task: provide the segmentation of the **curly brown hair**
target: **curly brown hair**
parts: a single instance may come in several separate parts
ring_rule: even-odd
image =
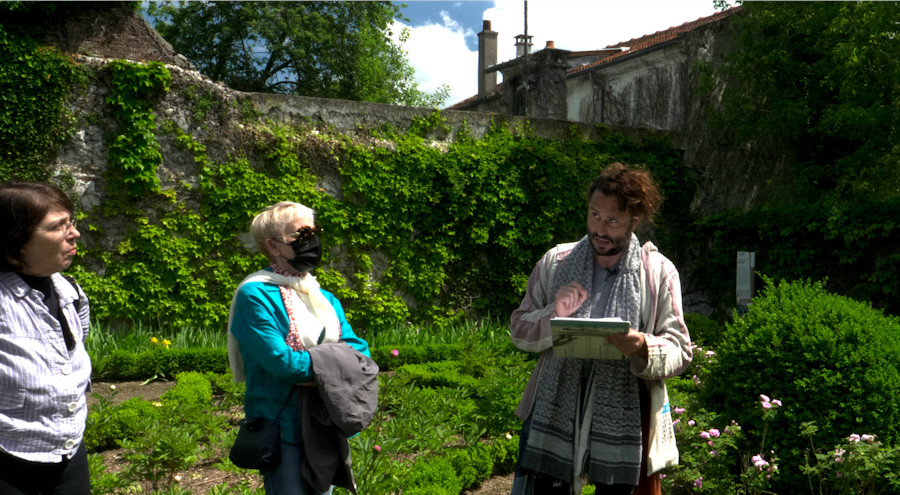
[[[654,215],[661,205],[663,198],[650,172],[642,166],[627,166],[619,162],[614,162],[606,167],[591,183],[588,193],[588,198],[592,197],[595,191],[600,191],[605,195],[619,198],[621,208],[631,215],[649,221],[652,225]]]

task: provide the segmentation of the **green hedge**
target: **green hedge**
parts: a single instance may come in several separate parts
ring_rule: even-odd
[[[784,403],[769,430],[768,441],[781,461],[780,494],[802,491],[806,481],[796,470],[803,462],[808,440],[800,436],[801,423],[814,421],[819,429],[818,445],[834,445],[852,433],[874,433],[888,445],[900,439],[900,320],[883,314],[869,305],[827,292],[822,283],[784,282],[776,284],[766,279],[766,286],[759,297],[755,298],[749,313],[730,324],[702,380],[701,399],[706,409],[743,424],[760,418],[762,408],[748,408],[746,404],[759,403],[761,393]],[[751,448],[760,444],[759,432],[747,432]]]
[[[187,371],[222,373],[229,373],[230,369],[226,349],[216,348],[157,348],[137,353],[119,349],[113,350],[107,358],[103,379],[124,381],[143,380],[154,378],[164,378],[173,379],[179,373]]]

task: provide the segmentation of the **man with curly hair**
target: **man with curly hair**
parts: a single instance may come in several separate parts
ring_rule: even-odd
[[[664,379],[678,375],[690,364],[692,357],[689,334],[683,316],[679,275],[673,264],[648,241],[642,247],[633,231],[643,221],[651,222],[663,199],[650,173],[642,168],[613,163],[605,168],[589,187],[587,210],[587,235],[577,242],[558,245],[545,254],[531,273],[522,303],[512,314],[510,332],[513,343],[522,350],[541,353],[516,414],[524,420],[513,494],[580,494],[583,478],[596,485],[598,494],[661,494],[658,470],[677,463],[678,457]],[[605,337],[609,343],[621,352],[625,359],[573,359],[554,356],[550,320],[554,317],[594,318],[616,317],[630,323],[629,332]]]

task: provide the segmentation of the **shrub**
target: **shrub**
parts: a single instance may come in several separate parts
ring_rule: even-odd
[[[780,398],[785,406],[772,424],[768,441],[782,461],[781,486],[776,486],[776,491],[790,493],[802,490],[806,483],[797,467],[803,465],[805,440],[800,438],[801,423],[815,421],[820,433],[819,442],[832,446],[852,432],[877,432],[886,443],[895,442],[900,426],[900,322],[865,304],[826,292],[822,282],[783,282],[777,285],[767,278],[763,292],[754,301],[749,313],[729,324],[717,351],[718,359],[711,362],[702,378],[701,399],[708,410],[718,410],[726,418],[749,424],[758,419],[760,409],[745,407],[762,394]],[[759,445],[758,432],[747,432],[747,441]]]
[[[720,342],[725,330],[725,325],[708,317],[695,313],[685,313],[684,317],[691,337],[692,341],[700,345],[715,346]]]
[[[133,438],[144,430],[145,425],[159,414],[159,409],[151,403],[144,401],[139,397],[134,397],[112,408],[107,402],[105,407],[101,407],[88,414],[84,439],[85,445],[88,452],[97,452],[117,447],[119,441]]]
[[[425,344],[423,345],[400,345],[376,347],[369,350],[372,357],[382,371],[393,370],[405,364],[418,364],[459,358],[463,351],[463,344]]]
[[[411,364],[402,366],[397,369],[398,375],[422,387],[447,387],[464,389],[470,392],[474,391],[478,385],[478,379],[464,372],[462,365],[459,361],[439,361],[422,364]]]
[[[155,348],[137,353],[131,351],[119,349],[113,350],[106,360],[103,378],[113,380],[141,380],[149,378],[174,378],[176,374],[186,371],[225,373],[230,372],[226,349],[202,348],[174,348],[170,349],[160,348]]]
[[[402,493],[416,495],[457,495],[462,491],[463,486],[451,461],[448,457],[441,456],[416,460],[411,474]]]
[[[196,406],[200,407],[212,404],[212,387],[210,381],[204,374],[196,372],[185,372],[177,375],[177,384],[162,394],[160,401],[165,405],[173,406],[177,405],[182,406]]]

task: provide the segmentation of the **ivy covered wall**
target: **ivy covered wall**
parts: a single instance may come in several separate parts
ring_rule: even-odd
[[[58,124],[67,138],[50,158],[28,162],[28,175],[12,170],[2,177],[34,177],[58,182],[80,200],[80,257],[71,271],[90,295],[94,315],[101,320],[140,320],[160,326],[223,326],[232,292],[242,277],[263,265],[264,258],[250,250],[244,231],[258,209],[283,199],[313,206],[325,231],[326,258],[317,275],[324,286],[338,295],[359,330],[408,322],[449,321],[467,314],[505,317],[518,302],[533,264],[552,244],[583,236],[586,186],[605,164],[616,160],[646,164],[672,185],[684,180],[676,151],[659,138],[646,138],[643,144],[597,127],[573,127],[563,122],[537,123],[538,131],[526,121],[485,120],[485,115],[459,113],[452,122],[438,112],[374,105],[365,110],[384,112],[380,125],[339,129],[324,117],[317,120],[283,110],[290,107],[253,103],[263,96],[237,94],[192,72],[154,62],[147,64],[55,54],[69,68],[49,78],[64,92],[66,105]],[[685,207],[691,194],[672,192],[668,206]],[[72,85],[73,74],[81,74],[85,84]],[[665,221],[656,233],[664,240]]]
[[[465,112],[437,112],[421,109],[234,92],[188,69],[157,63],[138,63],[67,54],[0,30],[4,56],[0,60],[0,135],[6,137],[0,158],[0,176],[54,181],[78,200],[82,235],[78,263],[71,270],[90,296],[95,317],[108,322],[138,320],[161,326],[224,326],[231,294],[244,275],[263,266],[264,257],[251,251],[245,233],[249,220],[261,207],[286,199],[313,206],[325,231],[326,259],[316,276],[343,301],[351,321],[361,331],[401,323],[447,322],[467,314],[505,318],[520,299],[528,276],[539,256],[554,244],[583,236],[587,183],[611,161],[646,164],[661,183],[667,201],[654,231],[641,232],[642,239],[653,238],[682,270],[688,311],[727,313],[733,301],[734,251],[757,250],[760,270],[774,278],[819,278],[839,273],[834,285],[891,310],[900,298],[895,270],[891,205],[860,205],[880,219],[863,230],[824,210],[806,206],[807,217],[782,206],[696,218],[689,207],[697,192],[679,153],[664,136],[629,134],[559,121],[531,121]]]

